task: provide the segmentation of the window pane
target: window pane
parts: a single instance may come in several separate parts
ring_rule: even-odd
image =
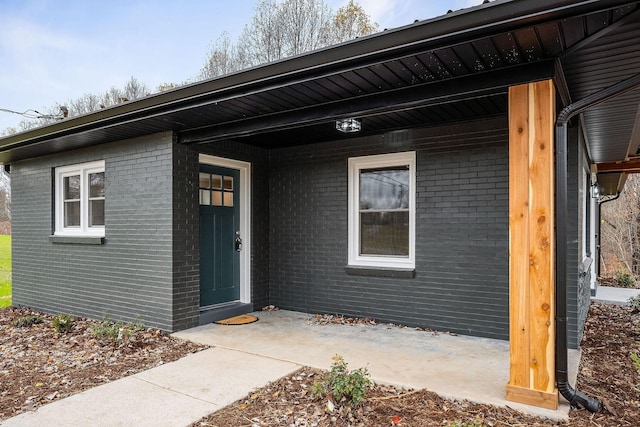
[[[200,205],[210,205],[210,191],[208,190],[202,190],[201,188],[200,193]]]
[[[222,206],[222,192],[220,191],[213,191],[212,194],[212,203],[210,203],[214,206]]]
[[[74,175],[72,176],[64,177],[64,200],[75,200],[80,199],[80,175]]]
[[[233,193],[231,192],[225,192],[224,195],[224,206],[231,207],[233,206]]]
[[[70,202],[64,202],[64,226],[69,227],[80,226],[80,201],[74,201]]]
[[[233,177],[224,176],[224,190],[233,190]]]
[[[222,176],[218,175],[212,175],[212,188],[217,190],[221,190],[222,188]]]
[[[210,175],[211,174],[199,172],[199,187],[202,188],[207,189],[211,188],[210,185]]]
[[[105,195],[104,191],[105,175],[103,171],[98,173],[93,173],[89,174],[90,192],[90,197],[104,197]]]
[[[409,256],[409,211],[395,211],[393,212],[360,212],[360,255],[378,255]]]
[[[89,203],[89,227],[96,226],[105,226],[105,221],[104,214],[105,202],[104,200],[91,200]]]
[[[359,204],[360,210],[377,209],[375,210],[405,209],[409,209],[409,183],[410,177],[407,165],[398,167],[375,169],[363,169],[360,173]]]

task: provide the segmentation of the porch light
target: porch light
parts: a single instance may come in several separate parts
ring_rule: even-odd
[[[354,118],[349,118],[336,121],[336,129],[344,133],[350,133],[357,132],[361,130],[361,120]]]

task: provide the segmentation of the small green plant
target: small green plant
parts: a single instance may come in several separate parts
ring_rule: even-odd
[[[631,288],[635,287],[636,281],[632,274],[625,270],[620,270],[616,272],[614,279],[619,287],[627,288]]]
[[[448,424],[448,427],[483,427],[484,425],[478,421],[477,420],[471,423],[458,423],[456,422],[452,424]]]
[[[59,314],[53,317],[52,325],[54,329],[57,333],[65,333],[70,332],[73,328],[73,317],[69,314]]]
[[[91,334],[97,339],[114,343],[119,343],[128,340],[144,329],[144,324],[137,322],[132,322],[125,324],[121,322],[115,322],[106,318],[101,322],[90,327]]]
[[[26,315],[18,318],[14,320],[14,326],[20,328],[28,328],[36,324],[40,324],[43,323],[43,319],[40,316],[36,315]]]
[[[640,313],[640,295],[637,295],[637,296],[629,298],[628,301],[633,313]]]
[[[336,402],[346,401],[355,407],[365,401],[368,390],[372,385],[369,372],[366,368],[360,368],[352,371],[348,371],[347,364],[340,355],[336,355],[331,359],[334,361],[328,374],[322,379],[314,383],[312,387],[312,394],[317,400],[326,396],[332,396]]]
[[[633,362],[635,367],[639,374],[640,374],[640,355],[636,353],[631,353],[631,358]]]
[[[637,353],[631,353],[631,355],[630,356],[637,371],[640,376],[640,355]],[[636,385],[636,388],[640,394],[640,383]]]

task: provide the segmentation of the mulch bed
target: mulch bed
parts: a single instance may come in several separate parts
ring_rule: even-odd
[[[583,410],[571,410],[568,423],[530,416],[509,408],[446,399],[426,390],[403,390],[378,384],[370,391],[368,399],[361,406],[354,408],[345,403],[336,403],[331,411],[326,400],[314,400],[310,388],[326,373],[306,367],[291,375],[252,392],[242,399],[192,425],[193,427],[262,426],[441,426],[608,426],[640,426],[640,376],[630,357],[631,352],[640,353],[640,316],[627,307],[610,306],[594,303],[590,309],[582,346],[583,353],[577,387],[581,392],[601,400],[608,410],[603,413],[593,414]],[[335,322],[329,316],[315,316],[319,324]],[[336,323],[354,323],[358,320],[335,316]]]
[[[89,329],[101,322],[80,318],[74,318],[72,331],[65,333],[57,334],[52,327],[53,316],[25,309],[7,307],[0,309],[0,403],[0,421],[90,388],[146,370],[159,365],[179,359],[188,354],[202,350],[204,346],[172,337],[158,330],[146,329],[128,337],[116,341],[97,339]],[[16,320],[26,316],[38,316],[43,322],[29,327],[14,327]]]
[[[577,387],[581,392],[601,400],[608,410],[604,413],[592,414],[584,410],[571,410],[569,423],[528,416],[512,409],[463,401],[448,400],[426,390],[405,390],[379,385],[370,390],[368,398],[361,406],[355,408],[337,401],[331,411],[326,400],[313,400],[311,390],[314,382],[321,378],[326,372],[306,368],[250,393],[244,398],[197,422],[193,426],[436,426],[620,426],[640,426],[640,376],[630,357],[631,353],[640,353],[640,315],[629,308],[594,303],[590,309],[582,346],[583,353]],[[98,340],[89,330],[99,322],[76,318],[71,332],[57,335],[52,327],[52,316],[27,310],[8,307],[0,311],[0,421],[23,412],[87,389],[182,357],[206,347],[171,337],[157,330],[145,330],[118,342]],[[44,322],[24,329],[14,326],[15,320],[28,315],[39,315]],[[316,316],[317,323],[357,323],[358,319],[324,316]]]

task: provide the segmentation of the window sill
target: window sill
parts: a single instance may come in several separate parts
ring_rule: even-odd
[[[415,268],[382,267],[360,266],[349,265],[345,267],[345,272],[350,275],[374,277],[404,278],[409,279],[415,278]]]
[[[52,235],[48,237],[50,242],[56,244],[71,244],[94,245],[103,245],[105,242],[105,236],[68,236],[56,235]]]

